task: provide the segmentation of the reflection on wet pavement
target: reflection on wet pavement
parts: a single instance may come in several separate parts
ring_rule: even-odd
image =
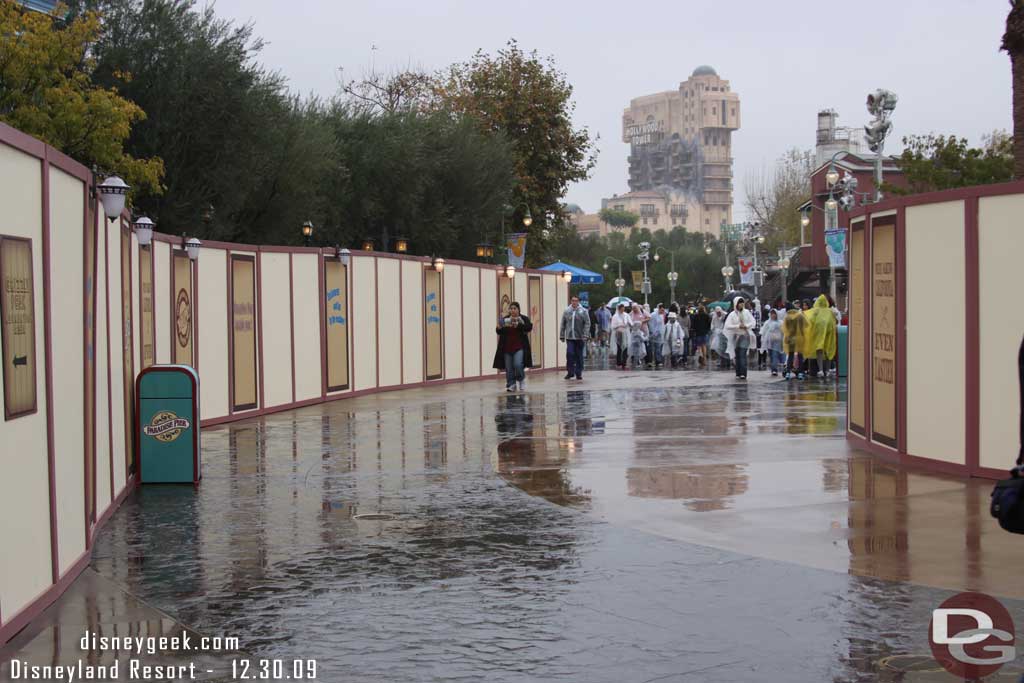
[[[891,657],[926,654],[929,612],[953,592],[968,587],[1020,598],[996,528],[984,517],[983,485],[906,471],[849,450],[842,436],[843,394],[828,385],[769,382],[753,373],[750,385],[735,385],[725,373],[606,373],[569,386],[553,375],[533,377],[528,394],[505,395],[497,382],[434,387],[352,399],[204,431],[204,480],[198,488],[148,487],[139,490],[107,525],[97,544],[93,567],[99,574],[199,632],[240,637],[243,649],[257,657],[316,658],[322,680],[648,681],[949,680],[935,673],[898,674],[879,663]],[[1022,616],[1022,603],[1007,599],[1011,613]]]

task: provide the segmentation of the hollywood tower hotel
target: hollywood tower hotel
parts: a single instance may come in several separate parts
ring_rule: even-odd
[[[679,224],[692,232],[706,232],[718,236],[720,223],[732,223],[732,176],[731,133],[740,127],[740,102],[737,94],[730,91],[729,82],[719,77],[713,68],[705,65],[697,68],[677,89],[634,98],[623,114],[623,141],[630,144],[628,193],[603,200],[603,207],[628,209],[642,216],[638,227],[668,230]]]

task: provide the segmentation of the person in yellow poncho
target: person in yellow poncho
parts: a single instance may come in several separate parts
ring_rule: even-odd
[[[803,345],[802,354],[804,358],[816,361],[817,377],[824,377],[830,361],[836,357],[837,347],[837,328],[836,319],[825,295],[819,295],[812,308],[804,313],[807,320],[806,332],[803,338]]]
[[[798,302],[787,311],[782,323],[783,335],[783,348],[786,355],[786,367],[783,377],[788,380],[793,376],[795,363],[797,354],[802,352],[807,324],[807,320],[799,309]],[[803,380],[803,368],[799,367],[797,378]]]

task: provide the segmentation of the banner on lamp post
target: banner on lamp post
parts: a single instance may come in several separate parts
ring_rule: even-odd
[[[828,255],[830,266],[834,268],[846,268],[846,234],[847,232],[845,228],[839,228],[837,229],[830,229],[825,231],[826,250]]]
[[[633,287],[635,292],[642,292],[643,274],[643,270],[633,270],[632,273]]]
[[[523,268],[525,263],[527,233],[515,233],[509,235],[507,241],[508,264],[516,268]]]
[[[754,281],[753,258],[738,257],[738,262],[741,285],[753,285]]]

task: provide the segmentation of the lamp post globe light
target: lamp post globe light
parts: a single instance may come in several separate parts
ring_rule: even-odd
[[[787,289],[788,283],[788,270],[791,264],[790,259],[784,255],[778,260],[778,266],[782,271],[782,298],[784,302],[788,301],[788,293]]]
[[[609,266],[609,261],[615,261],[618,266],[618,275],[615,281],[615,284],[617,288],[618,295],[621,299],[624,286],[625,286],[625,281],[622,277],[622,261],[616,258],[609,256],[607,256],[604,261],[603,265],[603,269],[607,270]]]
[[[727,265],[720,269],[724,279],[725,285],[725,292],[727,293],[731,290],[731,286],[730,279],[734,273],[734,267]]]
[[[146,216],[141,216],[135,220],[132,226],[138,240],[140,246],[147,246],[151,244],[154,228],[154,222]]]
[[[307,220],[302,224],[301,231],[305,242],[305,246],[310,246],[311,242],[311,238],[314,228],[314,227],[311,221]]]
[[[109,221],[113,222],[120,216],[124,208],[127,193],[131,187],[119,177],[114,175],[107,178],[101,183],[96,188],[98,195],[103,206],[104,212]]]

